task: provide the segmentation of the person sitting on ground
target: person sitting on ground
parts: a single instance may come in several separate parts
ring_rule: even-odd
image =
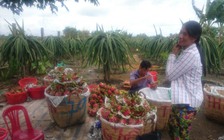
[[[149,87],[149,84],[151,88],[154,89],[157,87],[157,83],[155,81],[154,83],[153,77],[149,72],[149,68],[151,68],[151,66],[152,66],[150,62],[146,60],[142,60],[138,69],[130,73],[130,83],[131,87],[129,91],[131,93],[133,93],[140,90],[141,89],[147,87]]]

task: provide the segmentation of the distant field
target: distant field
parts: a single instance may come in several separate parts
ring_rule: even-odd
[[[3,42],[5,39],[5,38],[0,37],[0,46],[1,46]]]

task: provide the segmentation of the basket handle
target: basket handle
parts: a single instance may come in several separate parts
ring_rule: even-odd
[[[141,91],[137,91],[139,92],[137,93],[141,95],[141,93],[144,97],[144,99],[146,99],[146,95]]]
[[[151,128],[153,131],[156,124],[156,120],[155,122],[156,117],[155,114],[153,115],[149,117],[148,118],[144,117],[143,126],[146,126],[147,122],[151,120],[152,125]],[[145,131],[145,130],[144,129],[144,131]]]
[[[209,84],[205,84],[203,90],[207,93],[211,93],[211,89],[210,88]],[[206,90],[209,89],[210,89],[210,90]]]
[[[154,119],[155,121],[155,115],[156,114],[152,115],[151,116],[147,118],[145,116],[144,120],[144,124],[145,124],[149,121],[151,120],[152,123],[155,123]]]
[[[209,85],[207,83],[206,85],[205,83],[204,88],[207,88],[208,87],[209,89]]]

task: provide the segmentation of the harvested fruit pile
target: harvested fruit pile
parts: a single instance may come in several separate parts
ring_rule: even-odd
[[[9,88],[8,91],[6,91],[4,95],[5,95],[6,99],[8,104],[17,104],[25,102],[27,99],[27,91],[23,88],[19,86],[15,86],[17,87]]]
[[[150,106],[148,102],[145,98],[143,94],[136,93],[134,94],[130,94],[126,91],[122,90],[119,95],[112,96],[108,98],[107,96],[105,99],[105,103],[104,107],[101,108],[100,113],[102,117],[106,120],[110,122],[123,124],[124,125],[135,125],[142,124],[144,119],[151,110],[153,110],[151,106]]]
[[[114,86],[110,86],[103,83],[101,83],[96,87],[92,89],[91,90],[91,94],[89,98],[88,109],[88,114],[91,116],[96,116],[97,113],[100,108],[100,113],[102,117],[106,120],[110,122],[117,123],[119,123],[127,125],[133,125],[142,124],[144,119],[147,115],[147,113],[154,109],[154,107],[150,106],[147,100],[146,99],[144,94],[137,93],[133,94],[129,94],[127,91],[123,90],[119,90]]]
[[[96,88],[91,89],[91,94],[89,98],[88,109],[88,113],[89,115],[94,117],[95,115],[96,117],[96,114],[99,108],[103,106],[101,105],[104,105],[104,102],[105,96],[111,97],[113,95],[117,95],[119,94],[119,90],[114,86],[111,86],[104,83],[100,83]]]
[[[46,93],[47,93],[52,96],[66,96],[77,95],[85,93],[88,90],[86,86],[87,86],[86,82],[84,81],[82,77],[78,77],[77,75],[78,74],[74,72],[73,69],[64,67],[56,67],[48,73],[48,76],[54,79],[50,84],[50,86],[46,89]]]
[[[74,82],[76,81],[68,83],[63,83],[53,82],[49,88],[48,87],[46,91],[49,95],[54,96],[63,96],[67,95],[68,96],[72,95],[76,95],[84,93],[88,90],[87,89],[85,86],[84,82]]]
[[[50,71],[44,78],[45,80],[52,81],[56,79],[60,82],[67,82],[77,80],[79,78],[77,74],[72,68],[60,67],[56,67]]]
[[[24,92],[26,92],[25,89],[19,86],[15,86],[17,87],[13,87],[8,89],[8,93],[12,94],[16,94]]]

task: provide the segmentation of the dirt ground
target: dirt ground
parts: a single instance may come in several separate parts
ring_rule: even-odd
[[[218,140],[218,138],[223,137],[223,140],[224,140],[224,124],[220,124],[212,120],[209,120],[204,114],[204,110],[203,106],[202,106],[195,119],[193,122],[192,126],[192,130],[190,134],[190,139],[193,140]],[[67,65],[70,67],[70,66],[77,70],[80,75],[82,75],[88,84],[104,82],[103,80],[103,76],[102,71],[101,71],[96,68],[91,67],[84,69],[80,67],[80,64],[76,63],[72,65],[71,64]],[[137,57],[135,56],[136,60],[137,61],[131,64],[133,64],[133,68],[129,68],[126,72],[122,73],[123,72],[116,72],[111,75],[111,80],[110,84],[116,85],[118,88],[120,87],[122,82],[129,79],[129,75],[131,71],[138,68],[139,63],[141,60]],[[223,83],[224,76],[222,75],[209,75],[203,78],[206,80],[217,81],[221,83]],[[158,72],[158,76],[159,86],[163,86],[164,78],[165,76],[164,69],[163,69],[156,71]],[[170,139],[167,133],[167,130],[163,130],[165,131],[162,131],[162,140],[168,140]],[[4,84],[2,83],[0,84],[0,88],[3,88],[5,84],[9,84],[9,82]],[[10,81],[11,84],[15,83],[16,80],[12,81],[14,82]],[[42,79],[42,77],[39,78]]]

